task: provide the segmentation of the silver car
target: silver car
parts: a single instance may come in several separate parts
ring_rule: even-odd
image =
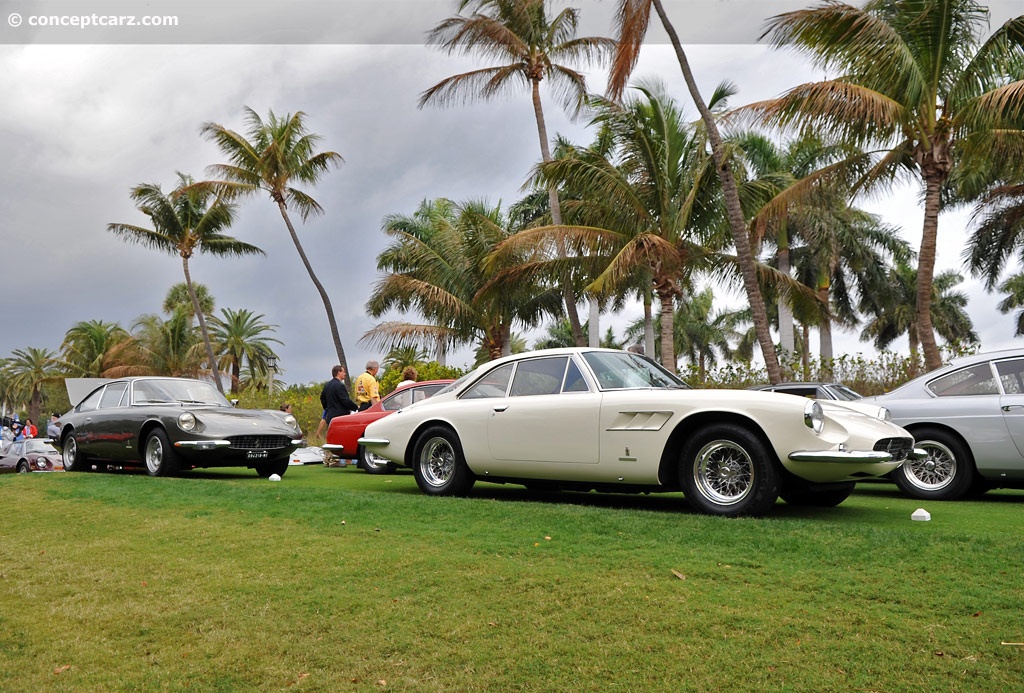
[[[993,488],[1024,488],[1024,349],[1013,349],[954,359],[949,365],[926,374],[882,396],[865,398],[886,407],[890,411],[893,421],[913,434],[917,447],[927,451],[927,458],[909,460],[892,474],[893,478],[903,492],[915,498],[943,500],[957,499],[969,494],[979,494]]]

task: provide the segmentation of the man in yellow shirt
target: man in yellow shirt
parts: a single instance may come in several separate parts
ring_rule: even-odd
[[[356,378],[354,385],[355,389],[355,394],[354,398],[355,402],[358,406],[359,411],[365,410],[380,400],[379,391],[379,385],[376,379],[376,375],[379,370],[379,362],[372,360],[366,363],[366,371]]]

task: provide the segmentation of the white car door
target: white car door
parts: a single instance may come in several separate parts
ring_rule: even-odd
[[[518,362],[506,397],[493,401],[487,425],[487,433],[490,452],[495,464],[492,473],[523,473],[525,464],[540,476],[558,475],[557,469],[566,465],[595,464],[599,462],[599,427],[601,394],[589,386],[576,363],[570,357],[562,355],[528,359]]]

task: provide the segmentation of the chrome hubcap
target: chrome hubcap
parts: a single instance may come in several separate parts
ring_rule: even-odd
[[[693,466],[693,479],[698,492],[707,499],[719,505],[730,505],[739,502],[749,494],[753,486],[753,463],[750,457],[742,447],[728,440],[709,441],[699,452]]]

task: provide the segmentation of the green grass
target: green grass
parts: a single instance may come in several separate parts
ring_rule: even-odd
[[[779,505],[768,519],[716,519],[693,514],[677,496],[530,495],[521,488],[479,484],[467,500],[423,497],[409,474],[375,477],[354,470],[292,467],[282,483],[267,482],[244,470],[200,472],[174,480],[122,474],[8,475],[0,480],[0,691],[495,690],[619,690],[960,691],[1017,689],[1024,678],[1024,648],[1001,643],[1024,641],[1021,514],[1024,492],[997,491],[979,501],[939,504],[903,499],[888,485],[863,487],[838,508],[814,511]],[[932,522],[912,522],[909,515],[922,504],[932,513]]]

